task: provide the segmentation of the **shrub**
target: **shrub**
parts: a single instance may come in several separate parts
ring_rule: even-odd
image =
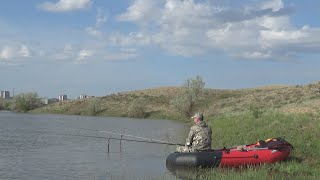
[[[250,106],[249,110],[251,111],[252,115],[256,118],[258,118],[262,116],[263,112],[262,108],[258,106],[253,105],[251,106]]]
[[[18,95],[14,97],[12,106],[12,110],[20,112],[27,112],[33,109],[37,108],[41,106],[41,101],[38,97],[37,93],[32,93],[33,92],[29,93],[25,93],[19,94]]]
[[[147,103],[145,98],[137,98],[139,99],[134,99],[130,105],[128,109],[128,117],[135,118],[145,118],[147,115],[146,110],[145,112],[146,106]]]
[[[202,98],[204,94],[204,89],[205,83],[200,76],[196,76],[196,78],[192,79],[192,78],[187,80],[183,86],[182,91],[178,94],[170,101],[170,105],[178,112],[187,117],[191,117],[194,111],[196,106]]]
[[[4,108],[4,103],[1,97],[0,100],[0,110],[3,110]]]
[[[101,100],[97,98],[92,98],[89,103],[88,108],[89,115],[96,116],[101,110]]]
[[[5,101],[4,104],[3,108],[4,106],[4,110],[11,110],[12,108],[11,109],[12,105],[12,101]]]

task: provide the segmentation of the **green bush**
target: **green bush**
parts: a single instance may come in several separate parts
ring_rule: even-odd
[[[102,108],[101,107],[101,100],[98,98],[94,98],[90,99],[90,101],[88,107],[88,111],[89,115],[95,116],[100,112]]]
[[[139,99],[134,99],[130,105],[128,109],[128,117],[135,118],[145,118],[147,115],[146,111],[146,107],[147,103],[145,98],[137,98]]]
[[[3,110],[4,108],[4,103],[1,97],[0,100],[0,110]]]
[[[12,110],[19,112],[27,112],[36,108],[40,107],[41,105],[41,101],[38,97],[37,93],[29,92],[31,93],[24,93],[18,94],[18,95],[14,97],[12,105]]]
[[[204,89],[205,83],[200,76],[197,76],[193,79],[188,79],[183,86],[182,91],[178,94],[170,101],[170,105],[178,112],[187,117],[191,117],[191,116],[194,112],[196,106],[202,98],[204,94]]]
[[[7,100],[0,97],[0,110],[10,110],[10,106],[11,102],[10,104],[11,100]]]
[[[263,112],[262,108],[257,106],[250,106],[249,110],[251,111],[252,115],[256,118],[258,118],[262,116]]]

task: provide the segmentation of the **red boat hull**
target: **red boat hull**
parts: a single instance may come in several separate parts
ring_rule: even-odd
[[[222,167],[236,167],[246,165],[258,165],[264,163],[269,163],[269,164],[284,160],[288,158],[291,153],[292,148],[274,149],[261,149],[255,148],[257,149],[248,150],[244,150],[230,149],[230,151],[225,151],[221,150],[222,152],[222,156],[221,161],[219,166]]]
[[[169,155],[166,160],[166,164],[168,169],[183,167],[235,167],[257,165],[265,163],[268,164],[275,163],[287,159],[290,155],[294,146],[284,140],[280,141],[274,140],[276,141],[269,141],[267,146],[262,146],[255,144],[231,148],[225,148],[218,150],[214,150],[203,152],[194,152],[178,153],[176,152]]]

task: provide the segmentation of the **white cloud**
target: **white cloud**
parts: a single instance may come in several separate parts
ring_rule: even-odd
[[[105,14],[103,13],[101,9],[98,9],[97,11],[96,22],[94,27],[87,27],[85,30],[88,34],[95,37],[99,37],[100,38],[103,34],[101,30],[100,31],[101,26],[107,22],[107,18]]]
[[[127,27],[125,23],[132,23],[136,25],[120,32],[104,32],[103,26],[107,23],[108,18],[102,9],[97,9],[95,20],[89,25],[82,29],[81,33],[96,37],[95,39],[84,37],[79,41],[75,40],[71,46],[71,42],[61,46],[57,44],[45,48],[42,43],[33,44],[17,41],[13,44],[11,40],[2,40],[0,50],[0,60],[21,59],[28,57],[41,58],[46,57],[50,60],[62,60],[80,62],[85,62],[93,57],[109,61],[134,59],[139,56],[139,48],[146,46],[152,46],[152,48],[160,48],[166,53],[181,56],[196,56],[217,51],[239,58],[252,59],[279,59],[295,57],[300,54],[309,53],[320,54],[320,28],[307,26],[298,27],[291,22],[292,8],[285,4],[283,0],[274,0],[262,1],[250,0],[241,6],[237,6],[232,2],[224,0],[222,4],[216,4],[220,1],[194,0],[132,0],[132,4],[121,14],[115,17],[122,25],[114,27]],[[89,0],[48,0],[39,6],[43,9],[54,12],[61,12],[77,10],[88,8],[92,5],[93,1]],[[132,32],[124,33],[136,27]],[[109,52],[112,48],[113,52]]]
[[[47,11],[54,12],[64,12],[78,10],[85,9],[90,7],[92,3],[91,0],[59,0],[59,1],[55,3],[49,2],[45,2],[39,5],[40,8]]]
[[[66,52],[74,50],[73,49],[72,45],[68,43],[66,45],[65,43],[64,50]]]
[[[22,57],[30,57],[30,53],[29,48],[25,45],[21,45],[21,47],[19,51],[19,55]]]
[[[94,54],[92,50],[86,50],[85,49],[81,50],[78,54],[77,61],[81,61],[85,60],[90,57],[94,55]]]
[[[102,36],[102,32],[96,28],[94,27],[88,27],[84,30],[90,35],[96,37],[101,37]]]
[[[10,59],[14,57],[14,49],[12,47],[6,46],[0,51],[0,59],[4,59],[6,60]]]
[[[141,23],[145,23],[150,22],[160,17],[160,9],[158,8],[160,5],[159,1],[149,0],[137,0],[133,2],[133,3],[129,8],[128,6],[127,12],[122,14],[118,16],[118,20],[123,21],[132,21]]]
[[[26,45],[22,44],[23,45],[14,44],[10,44],[12,45],[7,45],[0,49],[0,59],[15,61],[20,59],[23,58],[31,57],[31,53],[29,49]]]
[[[263,2],[261,7],[262,9],[266,9],[270,8],[274,11],[278,11],[283,8],[284,8],[284,4],[282,0],[272,0],[264,2]]]
[[[138,55],[136,51],[136,49],[130,48],[123,48],[118,52],[108,52],[107,55],[104,56],[104,60],[111,61],[122,61],[134,59],[137,57],[138,57]]]
[[[107,22],[107,16],[103,13],[102,9],[97,9],[96,23],[96,27],[98,28],[102,26],[103,24]]]
[[[249,59],[264,59],[272,57],[272,55],[270,51],[265,52],[252,51],[248,52],[244,52],[239,56],[242,57]]]
[[[57,60],[60,62],[65,62],[79,64],[83,64],[88,62],[88,60],[94,56],[96,56],[99,57],[99,55],[97,56],[97,53],[102,52],[103,52],[103,48],[102,50],[101,47],[96,47],[90,46],[90,49],[85,47],[80,47],[70,43],[65,43],[64,46],[61,47],[53,50],[53,51],[48,52],[44,55],[47,57],[49,57],[48,60],[56,61]],[[100,55],[100,60],[101,59],[104,57]]]
[[[286,6],[282,0],[254,1],[250,1],[241,7],[226,3],[222,6],[211,1],[179,0],[152,1],[148,0],[135,0],[127,10],[127,11],[118,16],[118,20],[131,22],[141,26],[140,30],[126,35],[116,35],[111,38],[113,43],[121,46],[148,45],[152,44],[160,46],[166,51],[172,54],[187,56],[194,56],[201,54],[209,53],[213,50],[223,50],[226,54],[243,58],[254,59],[280,59],[293,57],[298,54],[309,53],[320,53],[315,49],[320,49],[320,28],[314,28],[306,26],[300,28],[291,23],[290,16],[293,12],[291,7]]]
[[[75,59],[75,58],[77,55],[73,47],[70,43],[67,43],[65,44],[63,49],[59,49],[54,52],[51,53],[54,55],[50,56],[54,58],[52,59],[61,60],[71,60]]]
[[[127,35],[116,33],[111,35],[110,38],[109,38],[112,43],[118,46],[124,47],[129,46],[135,46],[150,45],[152,42],[152,35],[149,35],[141,32],[135,33],[137,32],[132,32]]]

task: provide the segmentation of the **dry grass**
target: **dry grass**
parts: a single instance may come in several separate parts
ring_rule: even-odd
[[[204,98],[198,106],[197,110],[201,111],[210,116],[214,116],[220,113],[239,112],[248,111],[250,107],[257,107],[263,109],[277,109],[283,112],[292,113],[317,113],[320,109],[320,81],[303,86],[285,86],[281,85],[260,87],[256,88],[232,90],[206,89],[204,94]],[[128,112],[128,109],[133,100],[143,96],[147,101],[146,111],[152,118],[155,113],[156,115],[165,118],[171,116],[176,116],[175,113],[170,106],[170,100],[182,89],[178,87],[161,87],[159,88],[148,89],[128,92],[117,93],[102,97],[99,97],[101,101],[102,111],[97,115],[106,116],[110,115],[119,116],[126,116]],[[69,100],[71,101],[60,102],[53,104],[47,106],[36,110],[36,112],[56,113],[75,114],[86,114],[86,109],[88,106],[89,100]]]
[[[127,92],[121,93],[119,94],[124,94],[140,96],[145,96],[143,95],[159,97],[160,96],[173,96],[180,92],[181,88],[175,87],[158,87],[160,88],[155,88],[149,89],[139,90]]]

